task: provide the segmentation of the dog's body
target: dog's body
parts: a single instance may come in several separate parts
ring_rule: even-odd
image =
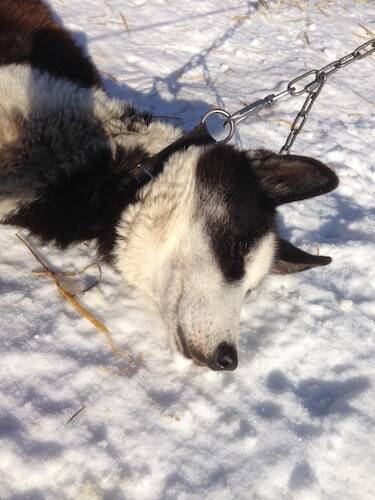
[[[97,69],[75,44],[69,34],[55,22],[49,9],[39,0],[2,0],[0,11],[0,221],[27,228],[45,242],[52,242],[62,247],[85,240],[95,240],[100,254],[115,265],[130,285],[153,298],[159,307],[174,345],[186,356],[215,369],[234,369],[237,364],[236,348],[242,299],[247,291],[256,287],[269,272],[294,272],[329,263],[330,258],[310,256],[277,237],[275,216],[277,205],[321,194],[335,188],[338,180],[331,170],[315,160],[296,156],[282,157],[262,151],[240,152],[229,146],[192,146],[171,155],[154,178],[136,178],[130,174],[136,165],[163,149],[181,135],[181,131],[166,124],[151,121],[149,114],[139,113],[126,102],[112,99],[103,91]]]

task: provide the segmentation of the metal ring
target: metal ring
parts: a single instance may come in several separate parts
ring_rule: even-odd
[[[222,109],[218,108],[210,111],[206,113],[203,117],[201,121],[201,123],[206,123],[207,119],[211,116],[215,114],[217,114],[222,115],[226,117],[226,121],[224,125],[225,126],[228,122],[230,126],[230,128],[227,137],[222,140],[218,141],[214,140],[219,144],[223,144],[229,142],[232,138],[234,134],[235,130],[235,123],[230,114],[226,111]]]

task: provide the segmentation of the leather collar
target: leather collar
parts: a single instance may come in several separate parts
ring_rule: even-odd
[[[131,176],[136,178],[139,183],[142,184],[146,181],[157,176],[163,169],[165,163],[175,152],[187,150],[190,146],[197,146],[213,144],[216,142],[215,140],[208,131],[205,123],[201,123],[189,132],[184,134],[174,142],[156,154],[149,158],[147,158],[139,163],[128,172]]]

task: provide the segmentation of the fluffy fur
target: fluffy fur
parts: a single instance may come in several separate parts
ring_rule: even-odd
[[[140,113],[125,101],[113,100],[102,90],[97,70],[64,29],[56,24],[50,11],[40,0],[3,0],[0,9],[0,104],[0,221],[25,227],[42,240],[64,247],[85,240],[95,240],[100,255],[115,266],[131,286],[156,302],[165,321],[171,343],[184,355],[215,370],[236,368],[240,309],[244,295],[259,284],[271,272],[295,272],[330,263],[330,258],[310,255],[277,237],[276,212],[277,205],[322,194],[336,187],[338,179],[331,170],[316,160],[295,156],[279,156],[265,151],[241,152],[230,146],[215,145],[190,147],[172,154],[152,178],[135,178],[131,173],[136,165],[163,149],[182,135],[180,130],[159,122],[153,122],[148,114]],[[47,35],[48,51],[44,42]]]

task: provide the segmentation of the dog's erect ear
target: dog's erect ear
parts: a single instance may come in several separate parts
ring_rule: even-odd
[[[284,155],[268,154],[263,157],[253,158],[251,165],[261,184],[271,201],[275,206],[320,195],[328,192],[336,188],[338,184],[338,179],[335,173],[329,168],[317,160],[308,157],[293,155]]]
[[[278,247],[274,264],[272,270],[273,273],[278,274],[286,274],[300,272],[315,267],[328,265],[332,260],[330,257],[313,255],[299,249],[285,240],[279,238],[278,243]]]

